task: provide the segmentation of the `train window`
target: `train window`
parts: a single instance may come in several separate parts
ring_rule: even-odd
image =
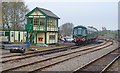
[[[77,33],[77,29],[74,29],[74,35],[78,34]]]
[[[91,30],[90,33],[91,35]]]
[[[82,28],[78,28],[78,34],[82,34]]]
[[[88,31],[88,34],[90,34],[90,31]]]
[[[84,29],[82,29],[82,34],[86,34],[86,30]]]
[[[91,33],[88,29],[88,34],[92,34]]]

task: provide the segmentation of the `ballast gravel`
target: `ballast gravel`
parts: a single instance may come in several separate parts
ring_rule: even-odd
[[[78,58],[71,59],[69,60],[56,65],[45,69],[41,71],[73,71],[80,67],[81,67],[91,61],[97,58],[103,56],[101,55],[105,55],[105,54],[110,52],[111,51],[115,50],[118,46],[117,42],[116,44],[115,42],[113,45],[104,49],[94,52],[81,56],[77,57]]]
[[[85,49],[88,47],[92,47],[94,45],[90,46],[92,45],[87,45],[89,46],[82,47],[78,49],[70,50],[68,48],[68,51],[65,51],[51,54],[41,56],[37,56],[24,59],[20,60],[11,61],[6,63],[4,63],[0,66],[2,66],[2,70],[4,70],[18,66],[20,66],[26,64],[32,63],[46,58],[59,55],[62,54],[63,54],[76,51],[80,50]]]

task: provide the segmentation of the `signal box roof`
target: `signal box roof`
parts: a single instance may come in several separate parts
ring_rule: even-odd
[[[30,12],[27,14],[25,15],[28,16],[36,10],[37,10],[50,17],[55,17],[53,18],[61,19],[59,17],[49,10],[43,8],[37,7],[35,8]]]

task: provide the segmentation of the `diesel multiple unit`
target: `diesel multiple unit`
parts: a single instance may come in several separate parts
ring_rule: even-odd
[[[77,45],[84,44],[95,41],[98,35],[98,30],[96,28],[88,26],[88,27],[81,26],[77,26],[73,28],[73,33],[74,43]]]

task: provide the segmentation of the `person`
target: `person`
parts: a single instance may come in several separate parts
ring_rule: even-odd
[[[64,36],[64,42],[67,42],[66,38]]]
[[[59,36],[60,41],[62,41],[62,36]]]

